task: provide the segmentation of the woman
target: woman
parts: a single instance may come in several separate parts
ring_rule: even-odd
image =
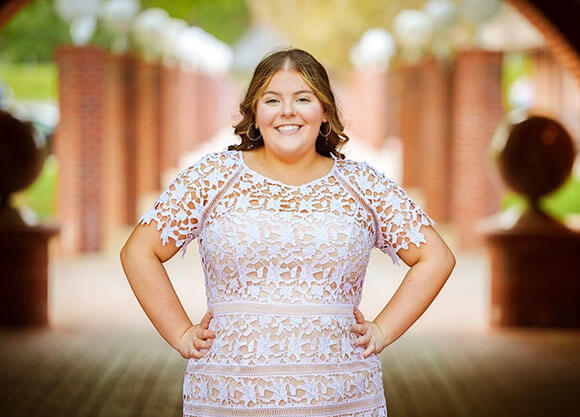
[[[454,256],[432,226],[434,222],[399,186],[367,163],[348,160],[338,150],[347,141],[327,75],[321,64],[304,50],[291,49],[270,54],[257,66],[240,109],[243,118],[234,128],[243,141],[225,151],[209,153],[181,173],[142,218],[122,250],[121,259],[130,285],[149,318],[168,343],[189,360],[183,384],[184,416],[385,416],[387,411],[383,392],[381,364],[377,354],[403,334],[428,307],[450,274],[455,264]],[[169,281],[162,264],[197,236],[204,270],[208,310],[198,325],[191,325]],[[365,272],[373,246],[411,267],[399,289],[374,321],[366,321],[358,309]]]

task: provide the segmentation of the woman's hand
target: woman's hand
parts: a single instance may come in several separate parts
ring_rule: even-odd
[[[357,324],[351,325],[351,331],[361,335],[355,342],[355,346],[359,346],[367,347],[363,353],[363,357],[366,358],[373,353],[378,354],[386,347],[386,341],[384,336],[376,323],[367,321],[365,321],[363,314],[355,307],[354,313]]]
[[[209,329],[209,323],[213,315],[212,312],[207,312],[203,317],[200,323],[188,328],[179,340],[177,349],[183,358],[188,359],[193,357],[198,359],[202,357],[204,353],[198,350],[204,348],[210,349],[216,335],[214,331]]]

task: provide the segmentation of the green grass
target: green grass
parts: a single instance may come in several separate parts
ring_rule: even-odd
[[[541,207],[549,214],[558,219],[563,220],[568,214],[580,214],[580,177],[571,176],[565,184],[560,187],[557,191],[543,198],[541,202]],[[527,205],[526,199],[513,192],[509,192],[502,197],[501,208],[503,210],[510,208],[526,209]]]
[[[14,194],[13,201],[14,205],[18,207],[27,207],[36,213],[39,221],[49,221],[54,219],[56,214],[56,190],[58,171],[58,165],[55,156],[49,156],[46,161],[40,174],[36,181],[27,189],[18,193]]]
[[[14,98],[22,100],[35,99],[46,100],[50,99],[55,100],[58,94],[58,86],[57,67],[52,63],[44,63],[40,64],[0,64],[0,81],[12,90]]]

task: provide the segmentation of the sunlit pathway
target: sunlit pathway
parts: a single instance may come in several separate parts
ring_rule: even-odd
[[[553,331],[547,332],[509,332],[486,335],[474,333],[445,331],[434,334],[410,334],[381,353],[389,417],[518,416],[577,416],[580,410],[577,400],[580,394],[580,334],[576,332]],[[0,392],[0,414],[4,417],[28,416],[45,417],[115,417],[120,416],[143,417],[176,417],[181,415],[181,385],[186,362],[149,329],[95,329],[79,328],[74,330],[32,331],[0,331],[0,378],[2,385]]]

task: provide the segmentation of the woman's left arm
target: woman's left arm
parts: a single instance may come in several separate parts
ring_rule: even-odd
[[[366,358],[373,353],[379,353],[405,333],[426,310],[438,294],[453,270],[456,263],[455,257],[447,245],[433,227],[423,225],[420,230],[427,241],[419,246],[409,245],[407,249],[400,249],[397,254],[410,268],[396,292],[376,318],[371,322],[365,321],[360,311],[355,310],[357,324],[352,326],[352,331],[361,335],[354,344],[367,347],[362,355]]]

